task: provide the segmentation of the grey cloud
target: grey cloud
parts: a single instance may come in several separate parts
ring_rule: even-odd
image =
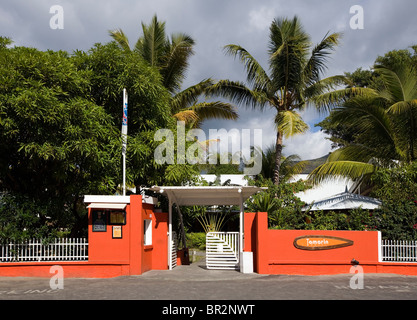
[[[378,0],[356,1],[336,0],[293,0],[289,1],[277,0],[166,0],[103,0],[99,1],[87,0],[13,0],[0,3],[0,25],[1,35],[12,37],[17,45],[37,47],[42,50],[51,49],[55,50],[62,49],[71,52],[76,49],[87,50],[97,42],[109,42],[108,29],[123,28],[132,43],[136,42],[141,30],[141,21],[149,22],[154,14],[166,22],[168,32],[186,32],[196,40],[195,55],[191,60],[190,68],[184,88],[209,77],[217,79],[245,80],[245,75],[242,65],[231,57],[225,56],[222,50],[223,46],[230,43],[240,44],[251,52],[267,70],[267,57],[268,27],[273,17],[298,15],[307,31],[311,34],[313,42],[317,44],[327,32],[343,32],[342,42],[330,60],[327,75],[331,75],[354,71],[357,67],[369,68],[377,56],[382,55],[390,50],[405,48],[416,43],[417,25],[414,21],[417,10],[417,2],[413,0],[384,1]],[[275,135],[272,121],[274,114],[272,110],[262,112],[241,108],[239,123],[231,121],[207,121],[203,128],[233,128],[238,126],[242,128],[264,124],[264,134],[272,139]],[[65,13],[65,30],[50,30],[49,25],[50,14],[48,9],[55,4],[62,5]],[[356,4],[362,5],[365,11],[365,30],[351,30],[349,26],[350,7]],[[256,122],[250,121],[255,117],[260,120]]]

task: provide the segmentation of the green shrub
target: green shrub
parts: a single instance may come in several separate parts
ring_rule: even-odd
[[[206,234],[202,232],[198,232],[196,233],[187,233],[186,235],[186,239],[188,248],[193,248],[201,250],[205,250],[206,242]]]

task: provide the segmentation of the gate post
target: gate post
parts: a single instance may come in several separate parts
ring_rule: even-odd
[[[257,272],[260,274],[268,274],[268,267],[269,263],[268,254],[269,250],[268,233],[268,218],[266,212],[257,212],[255,217],[256,239],[255,244],[256,242],[256,247],[257,257],[256,261],[257,265]]]

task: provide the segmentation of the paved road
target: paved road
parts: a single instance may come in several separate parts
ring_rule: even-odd
[[[244,274],[231,270],[222,271],[205,269],[203,261],[189,266],[179,266],[171,271],[150,271],[138,276],[128,276],[106,279],[64,279],[64,288],[52,290],[49,283],[50,278],[0,278],[0,300],[105,300],[109,299],[124,300],[342,300],[388,300],[417,300],[417,277],[386,274],[365,274],[363,280],[363,289],[352,289],[350,284],[353,274],[349,274],[326,276],[299,276],[277,275]]]

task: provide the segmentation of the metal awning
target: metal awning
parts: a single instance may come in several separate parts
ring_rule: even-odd
[[[163,194],[170,198],[172,198],[173,202],[180,206],[207,205],[240,205],[254,194],[267,188],[251,186],[156,186],[149,188],[149,190]]]
[[[87,208],[98,209],[114,209],[123,210],[126,208],[127,204],[117,203],[91,203],[91,204],[87,206]]]

